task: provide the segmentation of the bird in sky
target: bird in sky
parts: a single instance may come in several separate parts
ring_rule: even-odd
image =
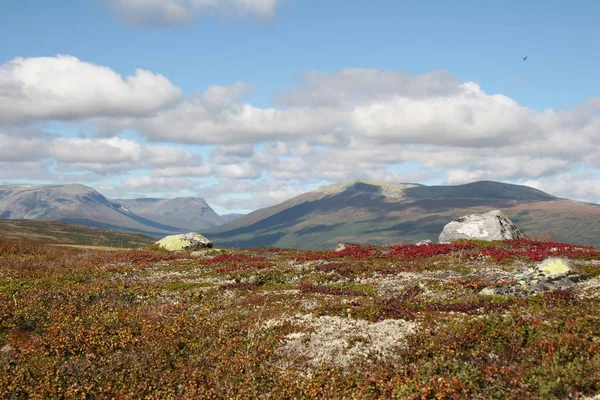
[[[523,59],[523,61],[527,60],[528,56],[525,56]]]

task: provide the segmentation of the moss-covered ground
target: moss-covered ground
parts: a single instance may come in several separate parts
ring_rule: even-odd
[[[591,396],[600,393],[600,252],[592,248],[523,240],[508,242],[460,242],[449,245],[372,247],[350,247],[341,252],[262,249],[170,253],[149,249],[109,252],[54,247],[0,238],[0,398],[139,398],[249,399],[343,398],[354,399],[564,399]],[[564,257],[587,279],[568,288],[526,297],[480,296],[481,289],[515,284],[513,275],[549,257]]]

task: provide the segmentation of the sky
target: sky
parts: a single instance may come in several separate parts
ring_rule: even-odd
[[[452,186],[486,179],[530,186],[561,197],[600,204],[600,56],[596,42],[600,34],[600,2],[583,0],[569,3],[555,0],[488,1],[312,0],[2,0],[0,12],[0,184],[29,183],[82,183],[111,198],[202,196],[218,213],[245,212],[275,204],[326,184],[365,179]]]

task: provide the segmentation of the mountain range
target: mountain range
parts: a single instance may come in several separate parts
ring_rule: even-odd
[[[350,183],[329,185],[296,197],[274,206],[258,210],[229,223],[205,232],[217,245],[246,247],[253,246],[271,246],[307,249],[321,249],[332,248],[341,242],[372,244],[412,243],[426,239],[436,241],[445,224],[462,215],[500,209],[527,235],[569,243],[600,247],[600,205],[562,199],[526,186],[487,181],[451,186],[426,186],[418,184],[398,184],[374,181],[355,181]]]
[[[87,226],[107,229],[142,233],[156,237],[162,237],[169,234],[200,230],[223,224],[231,218],[221,218],[202,198],[148,199],[110,200],[92,188],[78,184],[67,184],[65,185],[0,185],[0,218],[9,219],[25,219],[68,222]]]
[[[159,237],[175,233],[194,231],[202,232],[219,246],[236,247],[269,246],[309,249],[323,249],[335,247],[340,242],[375,244],[409,243],[426,239],[436,241],[445,224],[462,215],[500,209],[526,234],[567,243],[600,247],[600,205],[559,198],[526,186],[487,181],[451,186],[428,186],[417,184],[358,180],[353,182],[325,186],[270,207],[260,209],[246,215],[234,214],[219,216],[204,199],[197,197],[166,199],[147,198],[135,199],[108,199],[90,187],[76,184],[64,185],[0,185],[0,218],[60,221],[107,229],[137,232]]]
[[[222,225],[229,220],[220,216],[208,205],[204,199],[195,197],[179,197],[172,199],[146,198],[130,199],[116,199],[114,201],[130,211],[142,217],[164,225],[176,227],[180,230],[191,231],[200,231],[205,229]]]

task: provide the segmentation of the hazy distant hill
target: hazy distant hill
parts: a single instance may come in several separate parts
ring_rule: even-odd
[[[0,236],[18,239],[40,241],[55,243],[109,247],[120,248],[130,248],[147,246],[151,246],[157,239],[142,234],[127,232],[121,232],[88,227],[70,223],[53,221],[21,220],[0,219]]]
[[[549,236],[558,241],[600,247],[600,206],[558,198],[538,190],[525,186],[486,181],[454,186],[427,186],[416,184],[396,184],[372,181],[356,181],[351,183],[326,186],[271,207],[258,210],[220,227],[205,232],[219,246],[273,246],[309,249],[330,248],[343,241],[361,243],[384,244],[400,242],[409,243],[425,239],[436,241],[444,225],[453,219],[465,214],[501,209],[527,234]]]
[[[246,214],[234,213],[231,213],[227,214],[221,215],[221,219],[222,218],[224,222],[223,221],[224,224],[227,223],[231,222],[245,215]]]
[[[163,224],[144,218],[129,211],[117,203],[109,200],[92,188],[78,184],[68,184],[66,185],[6,185],[0,186],[0,218],[7,219],[26,219],[69,222],[94,227],[116,230],[123,230],[143,233],[155,236],[163,236],[168,233],[181,232],[180,228]]]
[[[116,199],[112,201],[120,204],[128,210],[142,217],[165,225],[174,226],[186,231],[201,231],[205,229],[222,225],[228,221],[220,216],[208,205],[204,199],[196,197],[181,197],[172,199],[145,198],[133,199]]]

